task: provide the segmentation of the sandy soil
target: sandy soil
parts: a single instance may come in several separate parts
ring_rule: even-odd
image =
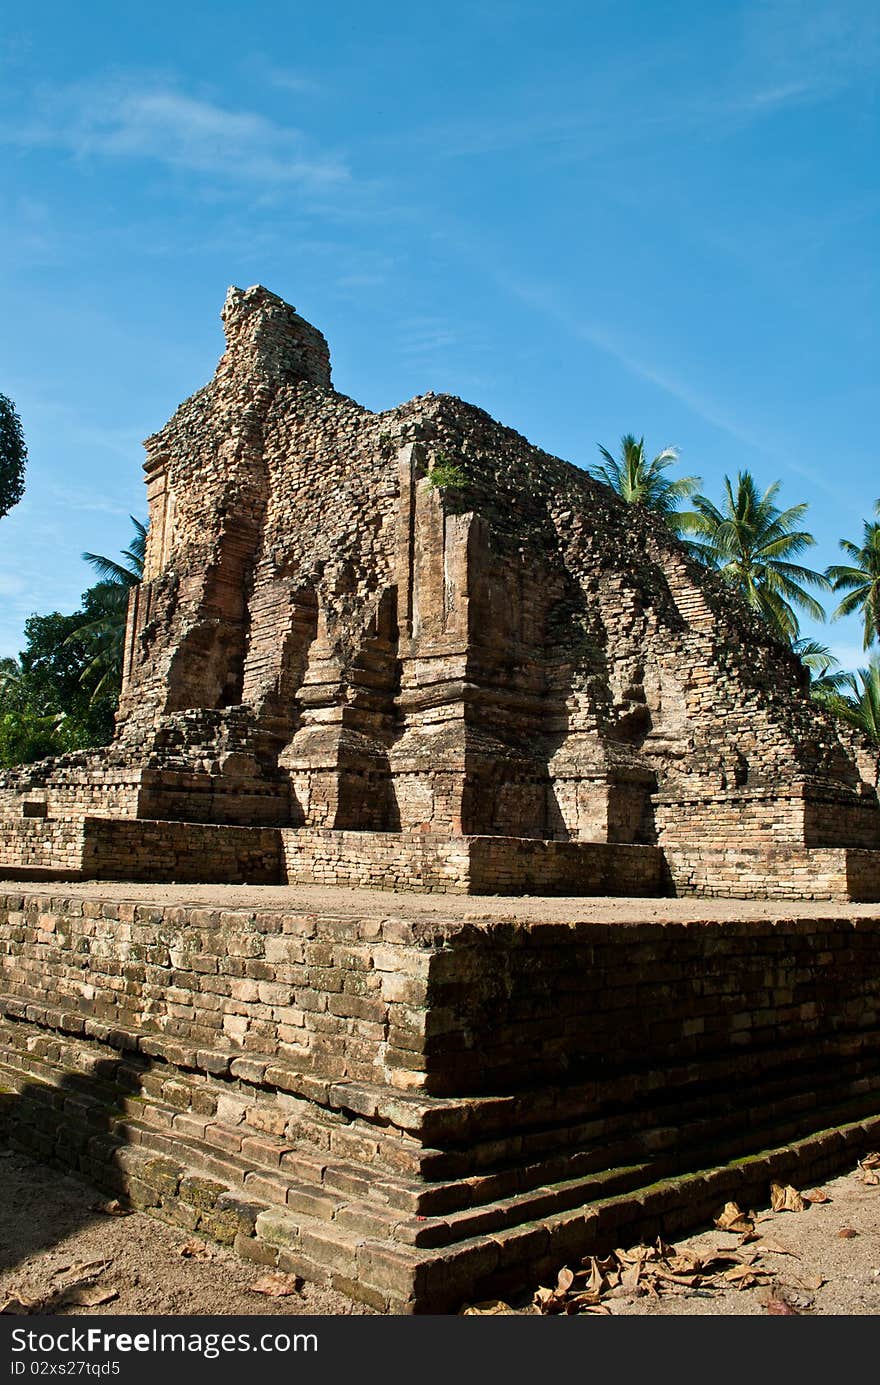
[[[162,883],[43,881],[4,879],[0,870],[0,894],[39,894],[62,898],[80,898],[143,902],[169,906],[195,904],[222,909],[285,909],[295,913],[312,912],[328,915],[401,918],[410,919],[427,917],[475,921],[497,919],[568,923],[578,921],[619,923],[747,920],[798,918],[880,917],[880,904],[847,904],[824,901],[792,901],[602,897],[471,896],[416,894],[325,886],[201,885]]]
[[[311,1285],[288,1297],[272,1298],[253,1291],[251,1287],[268,1271],[247,1262],[215,1243],[209,1243],[142,1213],[113,1217],[94,1210],[104,1197],[83,1182],[37,1163],[17,1151],[0,1151],[0,1304],[14,1296],[44,1304],[41,1312],[55,1314],[151,1314],[172,1315],[359,1314],[371,1311],[334,1292]],[[94,1286],[116,1296],[105,1304],[93,1307],[59,1305],[64,1288],[74,1282],[94,1279]],[[95,1275],[95,1264],[109,1263]],[[197,1253],[183,1254],[188,1245]]]
[[[116,1218],[93,1210],[100,1197],[86,1184],[41,1165],[17,1152],[0,1152],[0,1303],[14,1296],[43,1303],[43,1313],[67,1314],[304,1314],[331,1315],[370,1312],[336,1293],[308,1285],[292,1296],[274,1300],[252,1291],[263,1272],[218,1246],[204,1242],[142,1213]],[[613,1316],[767,1315],[769,1298],[784,1298],[797,1312],[813,1315],[880,1315],[880,1187],[864,1185],[853,1171],[823,1185],[829,1201],[800,1212],[759,1212],[758,1237],[747,1249],[760,1252],[760,1264],[772,1274],[772,1282],[740,1291],[732,1287],[716,1292],[680,1290],[658,1298],[628,1294],[604,1299]],[[93,1277],[95,1286],[117,1296],[98,1306],[63,1306],[58,1299],[66,1284]],[[737,1249],[739,1237],[711,1229],[677,1242],[675,1246],[705,1254],[708,1249]],[[526,1297],[514,1305],[519,1314],[536,1312]],[[195,1255],[183,1253],[186,1246],[197,1248]],[[844,1227],[857,1234],[841,1238]],[[95,1274],[94,1264],[108,1263]]]
[[[730,1287],[719,1292],[670,1294],[657,1300],[644,1296],[608,1300],[613,1315],[767,1315],[769,1299],[785,1300],[799,1312],[812,1315],[872,1315],[880,1313],[880,1186],[866,1187],[854,1172],[824,1183],[822,1189],[831,1201],[812,1205],[802,1212],[760,1212],[755,1228],[759,1238],[741,1249],[758,1252],[757,1264],[772,1274],[772,1283],[742,1290]],[[708,1251],[738,1249],[740,1237],[712,1229],[676,1243],[676,1248],[686,1248],[704,1257]],[[762,1241],[779,1249],[763,1250]],[[840,1237],[844,1228],[857,1234]]]

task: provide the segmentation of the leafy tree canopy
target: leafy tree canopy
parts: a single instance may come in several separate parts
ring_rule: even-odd
[[[25,625],[25,646],[18,660],[0,660],[0,766],[26,763],[52,755],[107,742],[113,734],[116,699],[115,691],[95,699],[82,680],[92,656],[88,643],[78,637],[78,632],[97,618],[105,598],[101,584],[84,593],[81,610],[67,616],[57,612],[29,617]]]
[[[11,399],[0,393],[0,519],[21,500],[24,490],[24,481],[27,452],[20,420]]]

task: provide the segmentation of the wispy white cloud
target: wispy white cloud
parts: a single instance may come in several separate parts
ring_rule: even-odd
[[[108,514],[122,517],[128,515],[131,507],[115,500],[106,494],[97,491],[60,487],[55,487],[53,491],[55,501],[69,510]]]
[[[741,12],[741,59],[750,70],[765,72],[775,86],[827,91],[851,85],[875,67],[880,54],[880,12],[874,0],[761,0],[744,6]]]
[[[261,76],[271,86],[283,91],[298,94],[314,96],[323,90],[322,84],[312,77],[298,70],[281,68],[270,65],[261,66]]]
[[[585,319],[559,303],[551,291],[541,285],[514,280],[496,273],[496,280],[518,298],[563,326],[573,337],[585,341],[621,365],[633,376],[656,387],[681,404],[697,417],[751,449],[774,459],[788,470],[805,478],[840,504],[840,490],[834,478],[829,479],[818,470],[807,466],[791,455],[791,449],[783,439],[772,437],[746,424],[726,405],[693,387],[667,368],[661,368],[641,355],[602,324]],[[854,500],[849,507],[854,515],[862,513]]]
[[[7,599],[18,596],[25,591],[25,584],[20,575],[10,572],[0,571],[0,596]]]
[[[798,80],[767,87],[759,88],[745,92],[734,105],[737,108],[758,113],[810,99],[817,94],[816,84],[806,80]]]
[[[319,188],[346,182],[352,177],[344,161],[335,154],[315,150],[303,131],[277,123],[257,112],[235,109],[190,95],[169,83],[115,80],[75,84],[43,91],[37,113],[18,126],[8,123],[0,137],[7,142],[29,147],[44,146],[66,149],[79,159],[102,158],[151,161],[179,171],[208,175],[217,179],[278,185],[303,184]]]
[[[673,138],[721,139],[795,106],[818,104],[863,84],[880,60],[880,9],[874,0],[746,0],[731,19],[729,44],[708,67],[686,69],[694,55],[672,35],[647,53],[627,52],[625,61],[603,60],[602,67],[586,65],[576,81],[499,90],[484,110],[464,112],[457,118],[414,125],[403,135],[403,143],[428,150],[433,159],[494,157],[519,150],[532,150],[542,158],[576,164]],[[688,72],[688,81],[670,81],[670,73]],[[625,93],[625,114],[620,113],[621,93]]]

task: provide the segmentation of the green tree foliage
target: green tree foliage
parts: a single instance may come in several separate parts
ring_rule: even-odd
[[[92,656],[89,645],[77,637],[78,631],[96,619],[100,611],[103,594],[99,586],[84,593],[82,609],[68,616],[57,612],[29,618],[25,625],[25,647],[17,661],[5,660],[0,671],[0,765],[26,763],[48,756],[107,742],[113,733],[116,698],[113,692],[95,698],[83,678]]]
[[[880,659],[871,659],[869,666],[853,673],[843,675],[837,688],[820,697],[821,704],[861,732],[880,747]]]
[[[122,673],[129,592],[142,580],[147,538],[146,526],[131,515],[135,532],[129,548],[122,552],[123,563],[85,551],[82,556],[97,572],[102,580],[92,591],[95,597],[94,606],[98,612],[93,619],[79,629],[75,637],[85,645],[90,654],[89,662],[82,675],[83,684],[91,688],[92,700],[99,700],[109,694],[118,695]]]
[[[646,454],[644,440],[628,434],[621,439],[619,457],[615,458],[605,447],[598,445],[605,464],[591,469],[589,473],[592,478],[609,486],[627,503],[642,506],[664,515],[674,530],[678,530],[678,511],[682,502],[690,498],[702,480],[697,475],[672,479],[665,473],[678,462],[678,450],[672,447],[665,448],[649,461]]]
[[[681,516],[682,529],[692,537],[688,544],[690,551],[737,588],[750,606],[764,617],[780,639],[793,642],[799,638],[798,609],[817,620],[825,620],[824,608],[806,588],[830,589],[827,577],[792,560],[817,542],[811,533],[799,527],[808,507],[803,503],[781,511],[775,503],[781,483],[775,482],[761,493],[750,471],[739,472],[735,489],[729,477],[724,478],[725,492],[720,508],[701,494],[693,497],[694,511]]]
[[[838,661],[828,648],[820,642],[806,638],[799,638],[792,642],[792,648],[810,674],[810,692],[813,698],[824,705],[844,686],[849,675],[840,668]]]
[[[22,763],[53,753],[57,746],[55,717],[39,717],[29,705],[22,679],[22,670],[18,659],[4,658],[0,660],[0,766]]]
[[[83,594],[81,608],[70,616],[59,613],[30,617],[25,625],[25,647],[17,660],[0,660],[0,766],[28,763],[48,756],[107,743],[112,737],[120,683],[128,593],[142,571],[146,530],[135,520],[135,537],[119,564],[98,555],[84,555],[103,578]]]
[[[880,639],[880,522],[864,521],[862,547],[846,539],[840,541],[840,547],[849,560],[848,564],[830,566],[826,572],[836,592],[847,592],[833,613],[833,618],[856,614],[861,618],[863,626],[863,648],[868,649],[873,642]],[[880,500],[875,509],[880,516]]]
[[[27,452],[20,420],[10,399],[0,393],[0,518],[6,515],[12,507],[20,501],[24,492],[24,481]]]

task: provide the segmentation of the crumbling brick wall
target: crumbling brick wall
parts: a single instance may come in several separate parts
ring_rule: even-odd
[[[328,346],[319,332],[266,289],[231,290],[224,311],[228,346],[212,382],[189,399],[146,445],[150,523],[144,581],[132,597],[117,738],[111,750],[0,778],[0,805],[44,781],[53,811],[82,813],[356,832],[412,832],[686,847],[700,837],[748,851],[784,842],[795,848],[880,848],[877,752],[810,702],[801,664],[721,579],[693,562],[660,517],[626,505],[607,488],[459,399],[429,394],[377,415],[331,389]],[[130,783],[125,793],[111,786],[125,769]]]

